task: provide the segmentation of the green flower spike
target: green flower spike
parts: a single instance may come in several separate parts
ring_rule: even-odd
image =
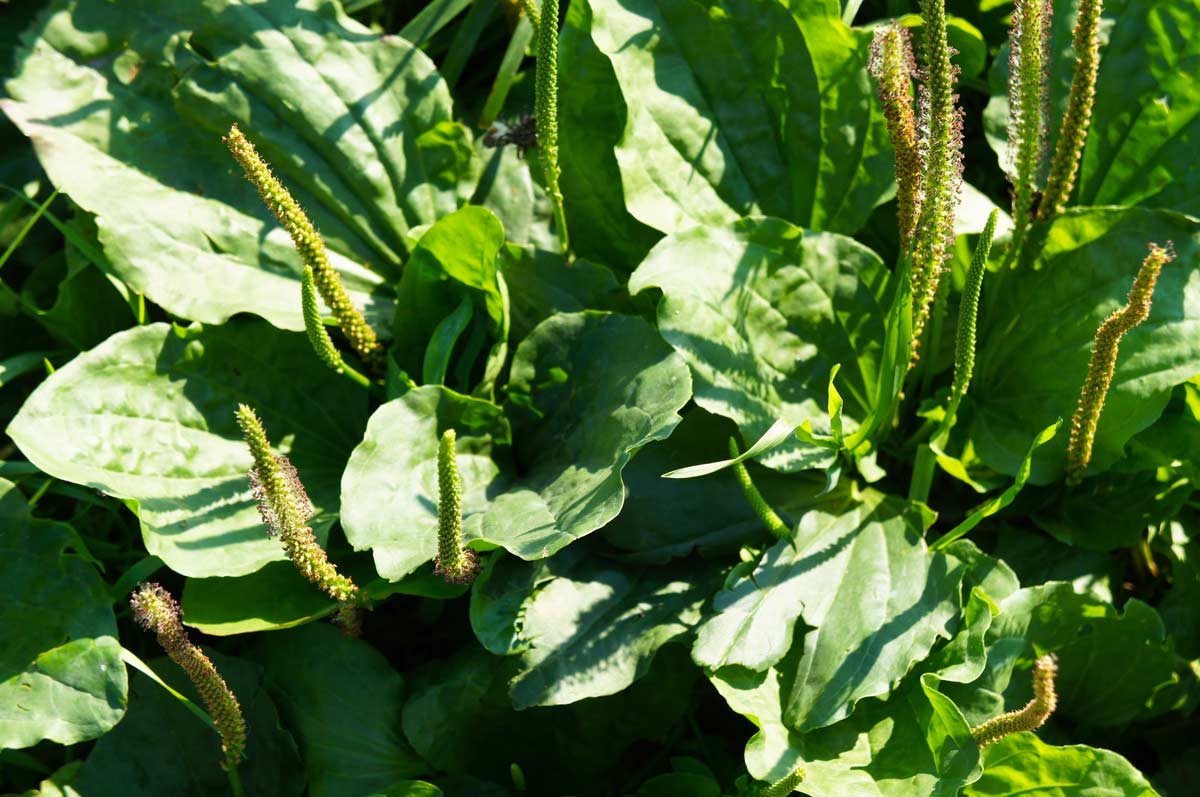
[[[533,28],[537,32],[540,28],[540,13],[535,0],[520,0],[520,5]]]
[[[1074,185],[1090,122],[1095,95],[1095,86],[1098,73],[1100,44],[1098,33],[1099,20],[1102,10],[1102,0],[1080,0],[1077,18],[1073,33],[1073,47],[1076,59],[1067,105],[1050,167],[1045,190],[1038,211],[1038,218],[1045,220],[1062,213]]]
[[[956,341],[956,350],[952,396],[958,401],[966,394],[972,377],[975,359],[977,315],[980,293],[997,221],[999,210],[993,209],[975,248],[963,290],[959,311]]]
[[[1162,267],[1175,259],[1172,246],[1169,241],[1166,248],[1150,243],[1149,253],[1142,263],[1135,278],[1125,306],[1113,312],[1098,328],[1087,374],[1073,419],[1068,447],[1066,471],[1068,485],[1077,485],[1083,480],[1089,464],[1098,423],[1115,370],[1120,340],[1129,331],[1143,322],[1149,315],[1154,289]]]
[[[346,364],[334,344],[325,327],[318,302],[314,273],[310,266],[305,266],[302,276],[302,285],[301,289],[302,309],[306,333],[314,350],[321,362],[338,373],[348,376],[351,380],[364,387],[370,387],[370,381],[355,369]]]
[[[744,463],[738,462],[733,467],[734,474],[746,497],[753,511],[768,531],[774,536],[781,540],[790,541],[792,537],[790,528],[769,505],[753,483]],[[735,440],[732,436],[729,440],[729,451],[731,458],[737,458],[741,453]]]
[[[1009,170],[1013,185],[1012,212],[1015,229],[1022,231],[1032,222],[1034,197],[1044,164],[1047,126],[1045,120],[1048,104],[1049,45],[1052,10],[1049,0],[1016,0],[1012,21],[1010,60],[1008,137],[1010,165]]]
[[[955,51],[948,45],[944,0],[920,0],[920,8],[924,23],[924,44],[922,51],[924,78],[920,98],[919,128],[922,132],[923,171],[921,180],[923,196],[914,239],[912,261],[912,286],[914,303],[912,363],[917,359],[920,339],[929,317],[946,261],[950,254],[962,172],[962,110],[956,107],[957,95],[954,90],[958,70],[949,60]]]
[[[794,792],[799,785],[806,777],[806,772],[803,767],[799,767],[792,772],[778,781],[764,788],[758,793],[759,797],[786,797]]]
[[[238,701],[209,658],[189,640],[181,622],[182,614],[177,603],[166,589],[155,583],[142,583],[133,593],[130,601],[135,620],[144,629],[155,632],[159,643],[170,658],[186,672],[202,698],[222,739],[222,748],[225,755],[224,767],[232,776],[236,776],[236,767],[244,752],[246,743],[246,726]]]
[[[570,247],[559,180],[561,171],[559,164],[557,107],[558,89],[558,76],[559,0],[543,0],[538,22],[538,49],[536,62],[535,111],[538,144],[544,169],[546,190],[551,200],[556,224],[563,252],[567,252]],[[531,22],[535,20],[535,16],[530,16]]]
[[[1022,708],[990,719],[971,730],[972,736],[978,746],[982,747],[992,744],[1013,733],[1034,730],[1042,726],[1056,708],[1057,700],[1055,689],[1055,679],[1057,672],[1056,658],[1052,653],[1039,657],[1035,662],[1033,668],[1033,698]]]
[[[454,429],[446,429],[439,442],[437,462],[439,500],[438,507],[438,552],[434,570],[449,583],[468,584],[473,581],[480,565],[474,552],[464,547],[462,541],[462,484],[456,457],[456,434]]]
[[[904,254],[910,251],[920,209],[921,197],[921,156],[913,106],[912,79],[916,71],[908,30],[897,23],[876,28],[872,41],[868,66],[871,74],[878,83],[878,92],[894,151],[897,186],[898,221],[901,249]]]
[[[373,330],[350,300],[339,275],[330,263],[324,242],[301,207],[273,174],[252,143],[233,125],[224,140],[248,179],[257,189],[264,202],[289,234],[304,264],[312,269],[315,286],[326,304],[331,308],[338,323],[353,349],[372,369],[381,370],[384,363],[384,351]]]
[[[341,604],[342,609],[354,609],[359,590],[351,579],[338,573],[336,566],[331,563],[306,522],[312,517],[314,510],[295,469],[287,458],[273,453],[261,421],[249,406],[241,403],[235,413],[254,462],[249,474],[253,495],[257,499],[260,513],[269,535],[279,537],[289,557],[304,576]],[[346,625],[343,611],[338,617]]]

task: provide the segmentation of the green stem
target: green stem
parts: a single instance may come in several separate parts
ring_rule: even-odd
[[[228,763],[226,769],[231,791],[233,797],[245,797],[245,794],[238,769],[236,764]]]
[[[791,539],[791,529],[769,505],[753,483],[748,471],[742,462],[736,462],[733,466],[734,473],[752,509],[767,530],[778,539],[787,541]],[[731,437],[729,441],[729,450],[731,458],[736,459],[741,453],[735,439]]]

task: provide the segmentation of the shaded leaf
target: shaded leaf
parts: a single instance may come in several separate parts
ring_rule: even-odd
[[[0,654],[0,748],[26,748],[46,739],[69,745],[101,736],[121,720],[126,707],[128,685],[107,588],[93,566],[66,552],[78,535],[64,525],[33,519],[23,497],[12,483],[0,478],[0,583],[3,587],[0,616],[4,639]]]
[[[316,624],[261,637],[248,656],[264,668],[267,688],[300,746],[312,797],[358,797],[387,787],[397,781],[427,772],[430,768],[410,748],[401,730],[401,713],[404,697],[404,679],[381,654],[366,642],[349,638],[331,625]]]

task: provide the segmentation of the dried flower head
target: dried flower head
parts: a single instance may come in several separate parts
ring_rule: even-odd
[[[872,40],[868,68],[878,85],[878,91],[895,157],[899,232],[902,253],[910,250],[921,205],[921,156],[913,104],[912,81],[917,71],[908,30],[894,23],[876,28]]]
[[[1015,229],[1022,230],[1032,221],[1033,205],[1044,165],[1047,134],[1047,126],[1050,24],[1053,15],[1050,0],[1016,0],[1013,10],[1009,66],[1009,113],[1008,132],[1009,152],[1007,165],[1013,185],[1012,211]]]
[[[171,594],[158,583],[142,583],[132,594],[130,602],[136,622],[144,629],[155,632],[159,643],[170,658],[185,671],[201,696],[222,739],[222,748],[225,754],[224,768],[233,770],[242,756],[246,746],[246,726],[238,701],[209,658],[195,645],[190,642],[183,627],[181,610]]]
[[[288,556],[303,575],[340,603],[353,602],[359,590],[351,579],[339,573],[317,541],[311,528],[307,524],[314,510],[295,469],[287,458],[273,453],[262,422],[248,405],[241,404],[235,413],[254,463],[249,473],[252,492],[258,502],[259,510],[269,535],[279,537]]]

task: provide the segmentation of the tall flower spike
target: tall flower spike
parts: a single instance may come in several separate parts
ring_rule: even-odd
[[[944,0],[920,0],[920,8],[924,23],[924,40],[922,51],[924,78],[920,96],[920,127],[922,135],[923,172],[922,179],[923,196],[913,245],[912,282],[914,304],[912,361],[916,361],[919,344],[950,252],[962,173],[962,111],[956,106],[957,96],[954,89],[958,69],[950,60],[955,51],[948,45]]]
[[[462,545],[462,485],[457,463],[456,450],[456,433],[454,429],[446,429],[439,442],[437,463],[439,498],[438,509],[438,550],[435,571],[449,583],[468,584],[474,580],[479,564],[475,553]]]
[[[878,85],[878,92],[894,151],[897,186],[898,221],[901,251],[909,253],[921,204],[921,157],[913,106],[912,81],[916,68],[908,30],[894,23],[876,28],[870,49],[869,70]]]
[[[759,793],[759,797],[786,797],[794,792],[799,785],[806,777],[806,771],[803,767],[799,767],[792,772],[778,781],[762,789]]]
[[[241,166],[247,179],[256,187],[264,202],[289,234],[304,264],[312,268],[316,287],[326,304],[331,308],[340,327],[356,353],[372,368],[378,370],[382,368],[384,359],[383,346],[377,339],[374,331],[351,301],[342,283],[340,276],[330,263],[324,242],[301,207],[271,171],[254,146],[234,124],[224,140],[234,157]]]
[[[999,209],[993,209],[987,221],[976,246],[963,290],[959,311],[956,341],[956,351],[952,395],[959,399],[967,392],[972,375],[975,359],[977,314],[982,283],[999,213]]]
[[[1013,11],[1009,66],[1009,113],[1008,132],[1010,165],[1009,170],[1013,185],[1012,209],[1014,225],[1017,230],[1023,230],[1032,222],[1033,200],[1044,166],[1047,127],[1045,117],[1048,105],[1049,44],[1052,9],[1049,0],[1016,0]]]
[[[1149,246],[1149,253],[1140,266],[1128,296],[1126,305],[1112,313],[1098,328],[1087,374],[1073,419],[1068,447],[1066,471],[1068,485],[1077,485],[1084,479],[1090,461],[1095,436],[1103,406],[1114,375],[1120,340],[1129,331],[1143,322],[1149,315],[1154,289],[1162,268],[1174,259],[1173,246],[1168,242],[1166,249],[1152,242]]]
[[[224,768],[233,773],[244,751],[246,743],[246,726],[238,701],[211,661],[197,646],[190,642],[182,625],[180,608],[168,591],[157,583],[142,583],[133,593],[130,601],[135,620],[145,629],[155,632],[159,643],[170,658],[184,670],[197,688],[222,739],[222,748],[225,754]]]
[[[1051,653],[1038,658],[1033,665],[1033,697],[1023,708],[1003,714],[986,721],[970,731],[978,747],[983,747],[992,744],[1013,733],[1034,730],[1042,726],[1057,707],[1057,696],[1055,690],[1055,679],[1057,672],[1056,657]]]
[[[279,537],[289,558],[307,579],[343,605],[354,602],[358,595],[358,589],[351,579],[338,573],[336,566],[332,564],[307,523],[314,511],[296,471],[287,458],[273,453],[261,421],[249,406],[240,403],[235,414],[254,462],[249,474],[253,495],[257,499],[260,513],[269,535]]]
[[[743,463],[737,462],[733,468],[735,476],[753,511],[765,528],[774,536],[781,540],[791,541],[791,531],[787,525],[766,501],[753,483],[747,469]],[[732,436],[729,440],[729,451],[731,458],[737,458],[741,453],[735,440]]]
[[[1065,207],[1075,181],[1091,118],[1100,56],[1098,30],[1103,0],[1080,0],[1077,19],[1073,32],[1073,47],[1076,59],[1067,105],[1050,167],[1045,190],[1038,211],[1038,218],[1045,220],[1060,214]]]
[[[558,76],[559,0],[542,0],[538,30],[538,49],[536,63],[535,110],[538,144],[544,169],[546,189],[550,198],[563,252],[569,251],[569,242],[562,196],[559,184],[560,173],[558,143],[558,121],[557,116]]]

